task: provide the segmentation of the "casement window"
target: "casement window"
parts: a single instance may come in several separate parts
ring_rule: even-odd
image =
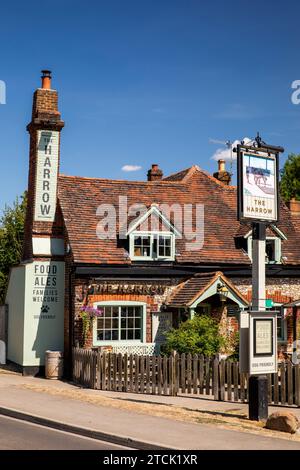
[[[130,234],[130,255],[131,259],[136,260],[174,260],[175,254],[175,237],[173,233],[169,232],[143,232],[135,231]]]
[[[121,302],[101,303],[102,304],[97,303],[93,305],[102,310],[103,315],[94,319],[93,342],[95,344],[114,344],[117,342],[145,342],[146,324],[146,308],[144,303],[125,302]]]
[[[275,263],[279,261],[278,258],[279,253],[276,252],[278,252],[277,243],[275,243],[279,241],[280,240],[272,238],[274,239],[268,238],[270,239],[266,239],[266,261],[269,263]]]
[[[265,261],[266,259],[266,264],[280,264],[281,262],[281,240],[280,238],[272,237],[267,237],[266,240],[266,254]],[[247,242],[248,240],[248,255],[252,261],[252,237],[248,237]]]
[[[182,235],[175,226],[171,224],[170,220],[160,211],[156,204],[153,204],[149,210],[131,224],[128,231],[126,232],[129,242],[129,255],[132,260],[149,261],[173,261],[175,258],[175,238],[182,238]]]
[[[276,311],[276,312],[280,311],[280,314],[277,314],[277,338],[278,342],[285,342],[287,339],[287,324],[286,319],[284,319],[283,309],[282,308],[280,304],[275,305],[275,306],[267,310],[270,311]]]
[[[278,316],[277,319],[277,340],[282,342],[286,340],[285,329],[285,321],[282,316]]]

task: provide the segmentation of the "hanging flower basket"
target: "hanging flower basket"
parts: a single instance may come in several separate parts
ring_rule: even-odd
[[[80,310],[80,315],[82,319],[83,327],[83,338],[85,344],[93,325],[93,321],[94,319],[102,316],[103,314],[103,309],[100,309],[89,306],[82,306]]]

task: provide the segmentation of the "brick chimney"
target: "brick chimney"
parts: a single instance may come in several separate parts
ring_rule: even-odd
[[[287,205],[292,215],[296,216],[300,216],[300,201],[299,201],[294,198],[292,198],[288,203],[287,201]]]
[[[148,181],[158,181],[162,179],[163,177],[163,173],[161,169],[159,168],[158,164],[152,164],[152,166],[149,170],[147,174],[147,177]]]
[[[218,161],[218,171],[213,174],[214,178],[218,179],[220,181],[224,184],[226,185],[230,185],[231,181],[231,174],[227,171],[226,170],[225,164],[225,160],[221,159],[219,160]]]
[[[23,252],[23,260],[29,260],[34,257],[33,240],[42,237],[50,239],[60,233],[56,226],[57,181],[59,170],[60,148],[60,132],[64,125],[58,110],[58,95],[57,91],[51,88],[51,72],[43,69],[41,78],[42,82],[41,87],[36,90],[33,95],[32,118],[27,127],[30,137],[29,171],[28,184],[28,201],[25,225],[25,236]]]

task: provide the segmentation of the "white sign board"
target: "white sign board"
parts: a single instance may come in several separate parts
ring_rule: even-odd
[[[164,343],[165,339],[165,335],[172,327],[172,313],[170,312],[156,312],[152,314],[152,342],[157,343],[155,344],[160,344]]]
[[[58,163],[59,143],[59,131],[39,130],[38,133],[37,159],[36,180],[35,211],[34,217],[35,221],[46,221],[50,222],[54,221],[56,208],[57,186]]]
[[[35,364],[44,365],[45,350],[63,350],[64,346],[64,273],[65,263],[53,261],[37,261],[26,265],[25,306],[24,329],[24,364],[35,365]]]
[[[262,312],[252,313],[251,311],[249,318],[249,371],[250,375],[265,374],[277,372],[277,318],[276,313]]]
[[[246,219],[273,221],[278,219],[277,209],[278,211],[277,184],[277,161],[275,157],[264,155],[254,154],[247,152],[241,152],[241,183],[242,187],[241,194],[241,212],[240,217]]]

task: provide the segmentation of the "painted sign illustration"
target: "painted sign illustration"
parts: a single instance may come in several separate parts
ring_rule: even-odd
[[[276,159],[264,155],[241,152],[241,182],[242,186],[241,197],[242,218],[260,220],[267,220],[272,221],[277,220],[277,176]]]

